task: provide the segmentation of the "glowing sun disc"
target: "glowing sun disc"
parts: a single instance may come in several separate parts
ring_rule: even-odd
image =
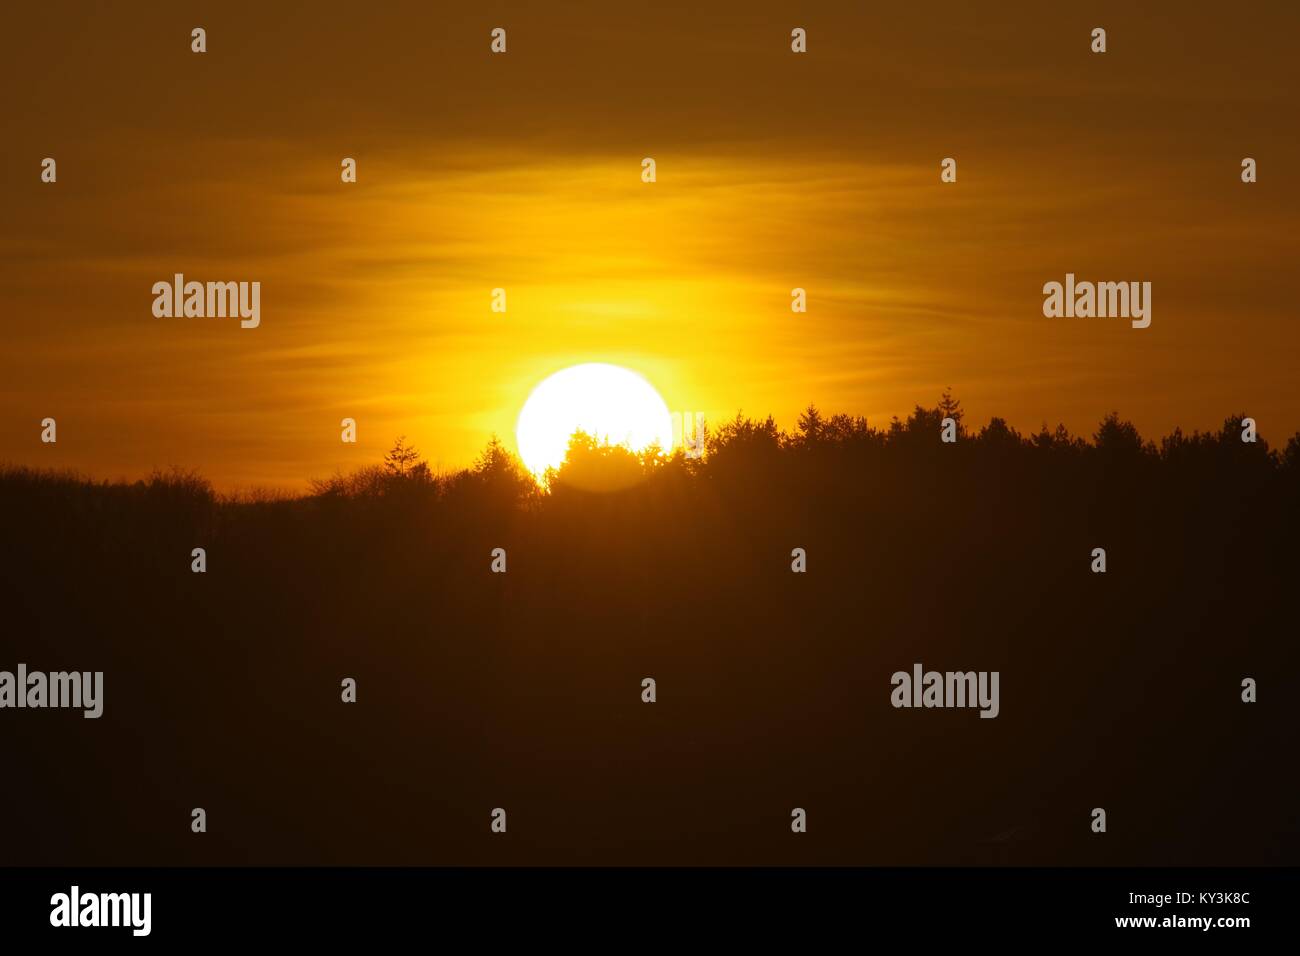
[[[540,477],[548,467],[558,467],[563,463],[572,433],[580,430],[595,438],[639,452],[657,442],[666,452],[673,446],[672,416],[664,400],[647,380],[626,368],[605,363],[587,363],[566,368],[551,375],[535,387],[521,409],[516,425],[516,440],[521,458],[528,469]]]

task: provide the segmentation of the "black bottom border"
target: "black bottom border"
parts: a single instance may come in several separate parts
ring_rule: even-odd
[[[583,942],[607,948],[636,941],[676,947],[688,941],[831,946],[837,938],[890,939],[991,941],[1023,939],[1100,938],[1182,943],[1213,940],[1217,944],[1297,937],[1294,892],[1300,885],[1298,868],[533,868],[19,868],[0,869],[0,925],[7,943],[21,938],[63,943],[246,942],[255,940],[400,942],[414,936],[434,943]],[[75,886],[82,906],[88,894],[150,893],[149,935],[137,937],[130,927],[53,926],[61,895]],[[1119,925],[1124,920],[1155,920],[1145,925]]]

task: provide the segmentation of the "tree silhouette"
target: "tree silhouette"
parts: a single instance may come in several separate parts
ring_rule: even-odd
[[[408,445],[405,436],[399,436],[396,440],[393,447],[385,454],[383,465],[388,474],[398,478],[407,476],[410,471],[416,467],[419,461],[419,452],[412,446]]]
[[[953,397],[950,385],[942,394],[939,402],[938,409],[941,417],[951,417],[960,425],[964,414],[959,401]]]
[[[1147,450],[1137,429],[1131,422],[1121,419],[1115,410],[1105,416],[1094,436],[1096,448],[1107,455],[1120,456],[1138,456]]]
[[[826,423],[823,417],[814,404],[810,404],[807,408],[799,417],[797,423],[798,430],[800,434],[799,441],[807,446],[817,443],[822,436]]]
[[[1090,439],[1047,424],[1025,437],[1000,416],[945,445],[939,422],[959,408],[950,395],[876,428],[862,417],[808,407],[789,430],[740,414],[710,430],[704,458],[658,448],[635,453],[578,433],[544,487],[495,436],[469,468],[436,476],[403,437],[368,467],[313,483],[309,494],[260,499],[218,495],[194,472],[162,472],[133,483],[92,481],[73,473],[0,467],[0,514],[4,515],[5,660],[31,660],[57,634],[59,660],[113,663],[132,691],[111,698],[116,717],[95,729],[104,749],[168,768],[178,789],[247,803],[222,862],[276,858],[355,863],[331,843],[372,846],[383,862],[426,862],[431,844],[471,863],[486,860],[477,828],[465,838],[431,829],[412,842],[406,821],[392,821],[393,788],[472,807],[508,775],[521,803],[558,820],[577,766],[601,768],[601,800],[618,809],[596,835],[565,834],[584,858],[621,863],[617,848],[637,845],[655,862],[750,860],[796,774],[899,822],[898,831],[845,827],[829,860],[985,861],[985,837],[1027,822],[1035,837],[1000,849],[1008,862],[1090,862],[1072,797],[1025,781],[1085,779],[1100,792],[1170,793],[1171,773],[1185,813],[1113,843],[1107,859],[1270,862],[1281,840],[1294,839],[1293,787],[1284,786],[1291,725],[1237,701],[1238,682],[1249,675],[1283,701],[1300,659],[1290,635],[1300,556],[1300,435],[1275,444],[1242,442],[1240,414],[1211,429],[1145,442],[1132,423],[1110,413]],[[903,715],[886,710],[887,674],[918,661],[937,668],[1001,669],[1008,694],[994,732],[972,714]],[[326,701],[342,675],[360,673],[380,718],[331,721],[328,733],[309,733],[284,704],[282,681],[262,677],[240,684],[244,702],[216,723],[190,700],[219,700],[234,681],[258,674],[291,675],[295,695]],[[88,835],[103,858],[177,859],[175,842],[142,825]],[[67,749],[66,725],[40,720],[8,742],[20,766],[47,766]],[[646,779],[677,780],[692,780],[682,812],[701,794],[728,807],[724,823],[680,829],[673,785],[646,789]],[[141,799],[131,766],[105,761],[89,769],[100,792]],[[9,859],[57,863],[43,829],[7,840]],[[674,703],[645,720],[635,689],[648,672]],[[1133,740],[1134,728],[1161,746],[1122,760],[1096,742]],[[50,819],[80,813],[75,788],[46,788]],[[275,825],[287,795],[317,787],[292,829]],[[978,800],[943,800],[952,779],[984,780]],[[323,768],[374,765],[387,787]],[[176,739],[207,753],[200,765],[176,760]],[[1231,829],[1182,826],[1212,813],[1231,816]],[[765,857],[803,863],[780,841],[760,845]],[[190,573],[192,548],[207,548],[209,573]],[[1108,574],[1090,573],[1092,548],[1107,549]],[[792,548],[806,548],[808,573],[790,572]],[[489,555],[508,550],[509,574],[492,574]],[[1271,774],[1260,788],[1242,790],[1241,774]],[[734,800],[737,768],[753,800]],[[267,785],[249,787],[249,765]]]

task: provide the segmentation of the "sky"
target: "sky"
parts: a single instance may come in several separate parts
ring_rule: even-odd
[[[1300,7],[1209,3],[912,4],[812,3],[253,3],[25,4],[14,9],[0,43],[0,290],[0,462],[75,469],[96,478],[135,478],[171,465],[198,469],[220,488],[305,487],[307,481],[376,462],[400,434],[442,470],[468,466],[494,433],[513,448],[515,419],[531,388],[552,372],[582,362],[618,363],[646,376],[673,410],[774,417],[787,428],[809,402],[883,426],[952,387],[976,425],[997,414],[1025,432],[1060,422],[1085,436],[1113,408],[1153,438],[1175,427],[1217,429],[1230,413],[1248,413],[1275,446],[1300,429],[1295,291],[1300,151],[1295,123]],[[152,285],[179,272],[194,280],[261,282],[261,326],[247,330],[231,319],[154,317]],[[1152,322],[1043,316],[1043,285],[1070,272],[1082,280],[1152,282]],[[58,420],[58,444],[40,443],[42,418]],[[490,54],[490,30],[507,29],[507,53]],[[1257,159],[1258,183],[1241,183],[1242,158]],[[807,54],[790,52],[792,28],[807,30]],[[340,442],[342,418],[357,420],[357,444]],[[57,183],[40,182],[42,158],[57,159]],[[357,183],[340,182],[342,158],[356,158]],[[790,311],[792,288],[807,289],[807,313]],[[193,27],[207,30],[207,53],[190,52]],[[1108,52],[1092,54],[1090,32],[1105,27]],[[957,182],[939,181],[944,157],[957,159]],[[656,159],[657,182],[641,182],[642,158]],[[496,287],[506,289],[507,312],[489,308]]]

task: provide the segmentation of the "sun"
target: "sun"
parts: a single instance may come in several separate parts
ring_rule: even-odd
[[[666,451],[673,445],[672,419],[667,405],[653,386],[641,376],[623,367],[601,363],[587,363],[566,368],[549,376],[534,388],[520,411],[516,428],[516,440],[520,455],[527,468],[539,477],[550,467],[560,467],[565,457],[571,435],[578,429],[599,440],[641,451],[656,443]]]

